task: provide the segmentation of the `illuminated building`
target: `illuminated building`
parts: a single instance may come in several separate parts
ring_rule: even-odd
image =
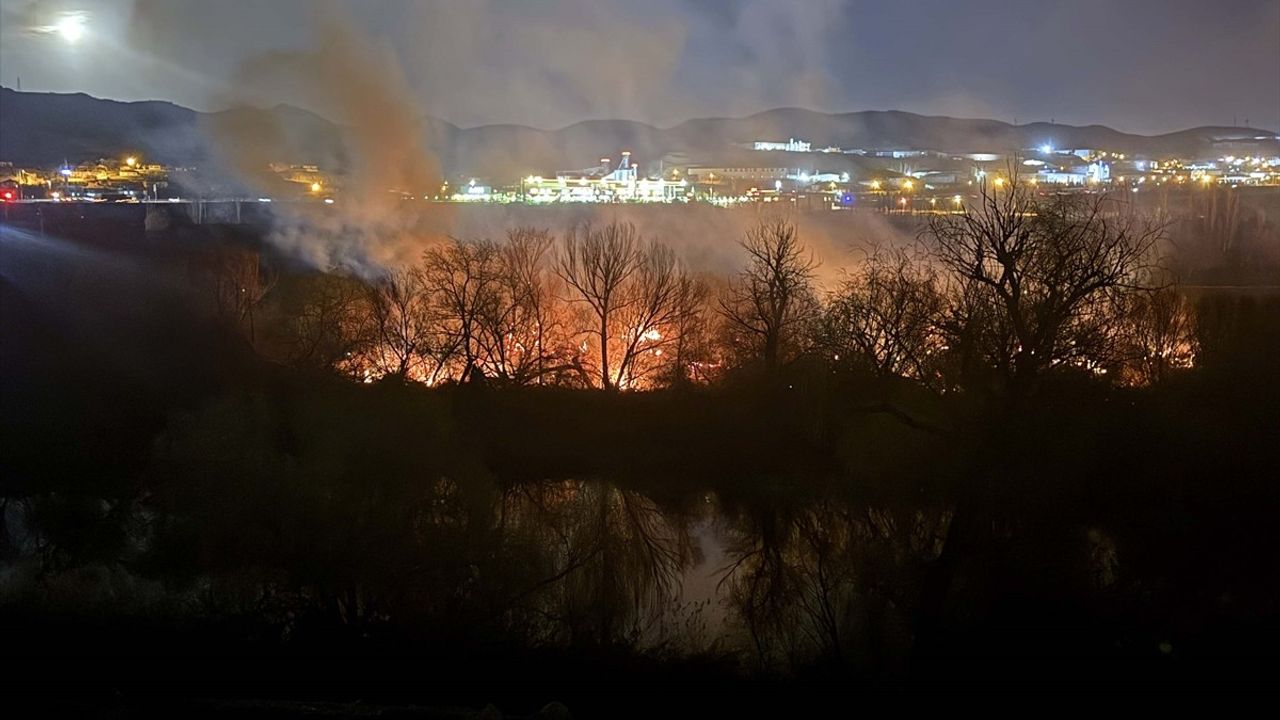
[[[459,202],[494,202],[498,197],[492,186],[486,183],[479,182],[474,178],[472,178],[449,197],[454,201]]]
[[[600,166],[586,170],[557,172],[555,177],[530,176],[523,179],[521,186],[522,195],[528,203],[559,203],[572,202],[595,203],[626,202],[669,202],[686,200],[688,195],[688,180],[640,177],[637,166],[631,161],[631,153],[622,152],[622,159],[616,167],[610,168],[610,158],[602,158]]]
[[[1111,181],[1111,167],[1106,163],[1095,162],[1085,166],[1076,166],[1069,169],[1060,169],[1045,167],[1033,176],[1035,183],[1066,185],[1079,185],[1107,183]]]
[[[775,167],[690,167],[686,173],[691,177],[696,178],[697,182],[704,184],[713,184],[725,182],[743,181],[756,182],[770,182],[797,177],[803,172],[797,168]]]
[[[755,141],[753,144],[753,149],[759,151],[809,152],[811,152],[811,143],[806,141],[797,140],[791,137],[787,142],[761,141]]]

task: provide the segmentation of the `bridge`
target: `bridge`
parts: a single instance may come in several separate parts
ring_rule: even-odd
[[[0,222],[39,233],[65,234],[68,228],[98,227],[115,231],[131,229],[144,232],[163,231],[182,226],[225,225],[265,228],[272,224],[272,213],[279,205],[299,213],[306,205],[308,210],[321,210],[325,207],[311,202],[274,202],[267,200],[222,199],[214,200],[185,200],[126,202],[62,201],[32,200],[0,202]]]

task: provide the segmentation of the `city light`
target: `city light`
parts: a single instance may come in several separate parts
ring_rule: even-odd
[[[814,198],[836,210],[851,209],[858,184],[868,193],[894,196],[878,205],[879,211],[911,210],[917,193],[935,210],[946,207],[950,197],[953,212],[964,209],[963,198],[944,194],[989,182],[988,192],[1002,192],[1020,183],[1031,189],[1073,187],[1095,193],[1106,187],[1123,186],[1132,191],[1173,186],[1210,188],[1279,185],[1280,156],[1258,155],[1191,156],[1157,161],[1145,159],[1113,164],[1100,158],[1120,158],[1123,153],[1093,149],[1059,153],[1053,160],[1023,160],[1021,164],[1038,166],[1036,172],[1008,178],[999,170],[972,166],[968,172],[928,165],[922,158],[888,178],[852,180],[848,172],[830,173],[780,167],[711,168],[666,166],[653,176],[642,176],[625,152],[622,164],[610,172],[608,158],[601,158],[602,165],[584,170],[513,178],[461,177],[458,188],[444,180],[438,192],[421,195],[422,201],[547,204],[551,203],[700,202],[729,206],[744,203],[811,203]],[[17,170],[19,184],[39,184],[62,189],[61,199],[135,199],[159,193],[169,169],[138,155],[116,155],[116,159],[48,167],[42,172],[33,169]],[[328,175],[316,165],[280,165],[272,169],[290,182],[300,183],[304,196],[320,202],[333,195]],[[31,198],[14,190],[13,202],[52,197],[48,194]],[[822,190],[810,196],[802,191],[806,187]],[[747,180],[760,186],[741,191]],[[142,174],[146,174],[145,190],[138,187]],[[407,199],[419,198],[394,190]],[[986,154],[969,153],[967,159]],[[894,173],[888,166],[879,170]]]

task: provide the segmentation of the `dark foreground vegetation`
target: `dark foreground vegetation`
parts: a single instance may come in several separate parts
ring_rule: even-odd
[[[619,283],[633,304],[668,287],[652,327],[667,354],[692,353],[674,368],[622,340],[629,367],[588,352],[498,362],[461,318],[432,301],[435,321],[377,304],[400,296],[386,284],[324,277],[257,256],[249,274],[188,245],[142,257],[8,234],[3,291],[3,388],[0,622],[11,655],[51,656],[115,682],[281,679],[327,679],[319,694],[348,700],[393,677],[421,684],[379,690],[391,701],[483,704],[499,697],[529,711],[600,681],[775,688],[814,679],[869,682],[1262,679],[1274,671],[1280,639],[1280,499],[1275,448],[1280,447],[1280,301],[1273,293],[1172,291],[1147,254],[1157,228],[1126,224],[1099,208],[1027,209],[995,197],[984,207],[934,225],[928,265],[900,253],[877,257],[828,299],[811,290],[808,260],[785,223],[764,224],[747,242],[749,269],[719,289],[702,288],[659,249],[635,250],[650,290]],[[322,329],[339,296],[414,323],[449,355],[369,348],[409,337],[404,331],[345,336],[355,312]],[[569,285],[627,230],[614,227],[567,244],[547,271]],[[615,331],[581,275],[585,331],[553,330],[607,344]],[[431,284],[429,273],[481,249],[457,244],[406,282]],[[345,348],[333,355],[287,352],[316,337]],[[319,282],[328,290],[289,300],[286,288]],[[701,600],[681,591],[696,575],[712,592]],[[233,240],[220,239],[217,257],[245,258]],[[200,686],[201,696],[240,692],[234,683]],[[448,368],[429,387],[414,367]],[[219,663],[192,679],[191,657]],[[712,378],[682,374],[687,367],[715,368]]]

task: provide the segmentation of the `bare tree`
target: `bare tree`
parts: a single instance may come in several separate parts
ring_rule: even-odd
[[[257,250],[237,248],[227,248],[214,251],[208,269],[209,287],[213,297],[215,309],[219,319],[245,335],[251,345],[256,345],[256,310],[278,280],[278,273],[262,262],[261,255]]]
[[[368,317],[375,342],[368,354],[367,362],[373,373],[429,382],[434,382],[445,361],[452,353],[453,347],[441,339],[431,301],[421,270],[416,267],[389,271],[377,282],[371,285],[366,295]]]
[[[666,375],[666,384],[676,386],[708,381],[707,369],[713,364],[713,348],[706,316],[710,291],[706,279],[699,277],[690,277],[685,280],[688,287],[679,294],[679,304],[670,331],[673,335],[668,352],[670,359]]]
[[[599,349],[597,375],[602,389],[633,388],[656,373],[659,367],[670,362],[664,355],[668,347],[679,341],[680,333],[702,290],[700,284],[681,267],[670,248],[653,241],[643,242],[632,225],[615,223],[598,228],[587,225],[568,233],[556,271],[571,291],[571,301],[587,307],[585,334],[594,339]]]
[[[1113,355],[1119,318],[1127,295],[1147,284],[1152,251],[1163,231],[1163,226],[1136,216],[1126,204],[1102,196],[1062,195],[1040,202],[1016,179],[1002,188],[983,188],[978,202],[961,213],[931,217],[925,236],[933,245],[934,256],[949,281],[952,300],[944,326],[949,345],[966,357],[965,364],[992,369],[1002,386],[1016,396],[1025,393],[1045,371],[1062,365],[1098,369]]]
[[[438,305],[442,327],[451,344],[461,355],[462,363],[458,380],[467,381],[482,373],[478,357],[482,353],[481,317],[495,313],[504,304],[499,285],[499,251],[495,244],[486,240],[466,241],[452,238],[445,243],[423,252],[422,275],[426,291]]]
[[[1134,295],[1126,316],[1122,352],[1121,381],[1136,385],[1150,385],[1161,381],[1175,370],[1191,367],[1195,359],[1197,344],[1193,311],[1185,296],[1176,287],[1163,287]]]
[[[480,332],[477,337],[487,371],[504,381],[517,384],[540,383],[571,368],[567,346],[562,335],[562,322],[557,313],[555,294],[547,260],[554,238],[547,230],[523,227],[509,230],[505,243],[499,247],[495,260],[495,302],[482,304],[478,318]]]
[[[614,383],[619,386],[634,387],[671,363],[672,357],[667,351],[679,344],[692,314],[696,312],[705,291],[702,284],[681,268],[671,248],[652,242],[646,246],[639,259],[639,267],[626,288],[627,300],[618,312],[620,329],[617,335],[621,344]]]
[[[632,224],[614,222],[599,228],[586,224],[569,232],[564,239],[562,251],[558,260],[557,273],[573,292],[572,301],[586,304],[594,325],[588,333],[594,336],[599,348],[598,373],[601,387],[608,390],[616,387],[613,369],[610,363],[610,349],[617,317],[634,298],[627,292],[629,280],[640,269],[642,252],[637,231]]]
[[[748,265],[732,283],[720,301],[720,312],[727,322],[731,339],[736,345],[762,360],[766,371],[773,372],[794,348],[804,326],[817,315],[817,304],[812,288],[813,272],[817,264],[801,244],[796,226],[787,219],[766,220],[749,230],[740,245],[748,254]]]
[[[902,250],[876,251],[831,297],[824,311],[821,336],[828,351],[836,362],[861,366],[879,375],[907,377],[930,382],[934,374],[934,361],[941,344],[937,324],[945,303],[936,277],[927,263],[915,259]]]
[[[1266,268],[1274,267],[1280,259],[1280,233],[1274,221],[1269,221],[1263,209],[1247,201],[1248,196],[1227,188],[1216,188],[1188,196],[1184,211],[1170,215],[1171,244],[1176,248],[1176,258],[1184,272],[1211,272],[1217,277],[1228,282],[1237,282],[1256,275],[1266,275]]]
[[[283,354],[286,361],[294,365],[337,370],[347,373],[352,372],[351,359],[362,352],[370,340],[365,314],[360,311],[369,289],[358,279],[335,270],[310,276],[306,281],[301,307],[288,324]]]

